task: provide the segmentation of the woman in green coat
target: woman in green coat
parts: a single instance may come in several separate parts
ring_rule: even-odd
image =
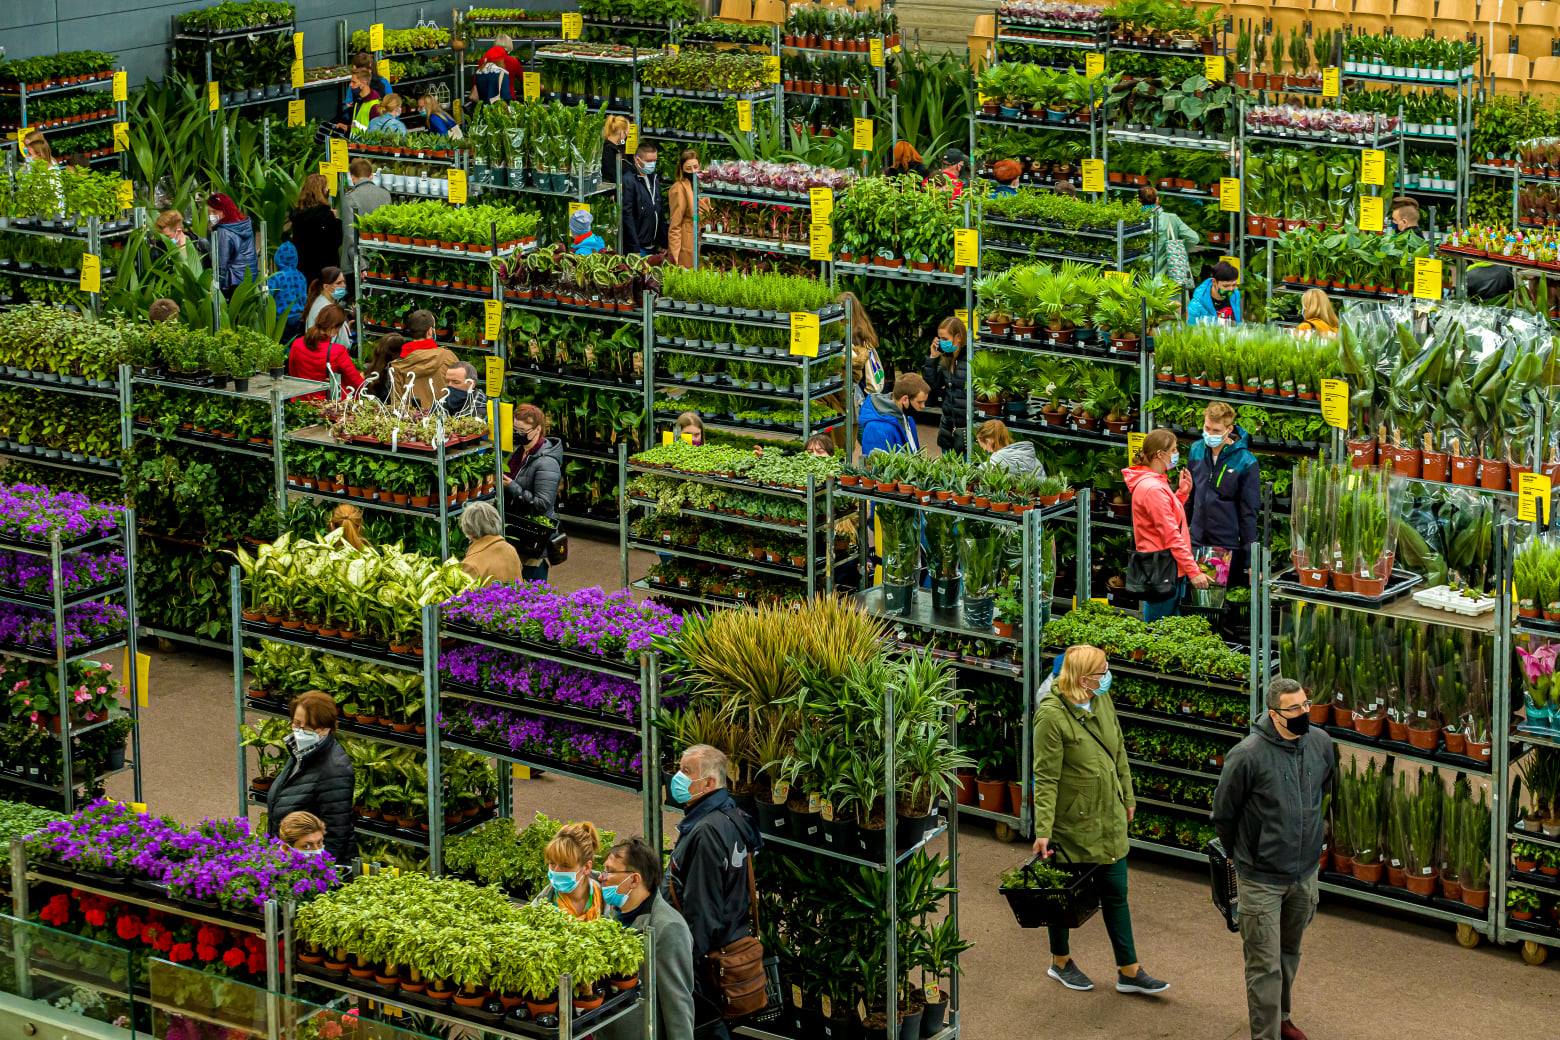
[[[1122,733],[1108,691],[1112,679],[1105,653],[1094,646],[1081,645],[1068,648],[1059,673],[1042,690],[1035,721],[1035,854],[1046,858],[1060,848],[1066,861],[1102,865],[1096,873],[1102,914],[1118,967],[1117,992],[1158,995],[1169,985],[1148,975],[1137,962],[1128,903],[1127,828],[1136,808]],[[1071,959],[1068,928],[1050,928],[1052,963],[1046,974],[1071,990],[1093,990],[1094,984]]]

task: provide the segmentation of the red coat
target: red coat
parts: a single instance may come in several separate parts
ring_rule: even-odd
[[[355,390],[365,381],[354,363],[347,348],[332,341],[327,341],[314,348],[309,347],[304,337],[299,336],[291,345],[288,362],[288,374],[298,378],[321,381],[328,381],[331,370],[340,375],[344,390]],[[318,399],[324,397],[324,393],[315,393],[304,399]]]
[[[1134,466],[1121,471],[1131,495],[1131,512],[1135,547],[1138,552],[1150,553],[1168,549],[1176,560],[1180,576],[1190,578],[1200,573],[1192,553],[1187,520],[1182,502],[1170,486],[1166,477],[1146,467]]]

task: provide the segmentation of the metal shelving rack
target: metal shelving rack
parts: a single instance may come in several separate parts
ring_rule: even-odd
[[[106,87],[112,90],[116,77],[126,74],[123,67],[108,70],[100,78],[84,83],[56,84],[34,90],[29,90],[26,84],[0,85],[0,101],[14,99],[18,106],[18,117],[15,125],[2,128],[7,138],[6,147],[20,149],[16,136],[17,129],[30,127],[27,108],[29,99],[39,98],[97,90]],[[110,96],[110,106],[114,109],[110,115],[76,123],[39,124],[39,128],[52,135],[69,135],[83,130],[126,121],[127,101],[113,101]],[[127,152],[112,152],[89,160],[88,165],[104,162],[115,162],[124,170]],[[54,145],[63,157],[65,152],[55,140]]]
[[[811,196],[806,193],[745,191],[723,186],[703,187],[700,176],[690,177],[693,193],[692,215],[693,225],[693,267],[699,268],[703,250],[707,247],[761,254],[779,254],[807,261],[811,255],[810,242],[775,239],[758,239],[707,230],[700,203],[704,199],[738,203],[746,206],[777,207],[809,215],[813,207]],[[819,278],[827,278],[827,261],[822,261],[819,268]]]
[[[752,129],[738,132],[749,149],[754,148],[757,138],[757,102],[766,101],[776,108],[782,103],[782,89],[780,85],[758,91],[707,91],[695,92],[669,88],[644,87],[637,73],[634,82],[633,107],[631,122],[640,127],[640,140],[659,141],[668,144],[726,147],[726,135],[717,131],[696,131],[674,128],[644,126],[642,119],[642,102],[647,97],[665,97],[688,103],[724,106],[726,101],[745,102],[752,106]]]
[[[199,46],[203,54],[206,85],[216,83],[220,91],[220,83],[213,78],[212,44],[242,40],[254,40],[260,37],[283,33],[290,35],[297,31],[294,20],[281,24],[245,28],[208,34],[181,31],[179,27],[179,15],[171,15],[170,51],[176,51],[182,46]],[[220,93],[218,109],[223,111],[296,100],[300,92],[288,83],[274,83],[261,88],[249,88],[243,91],[226,91]]]
[[[889,38],[881,35],[864,37],[868,44],[868,50],[846,51],[783,43],[784,25],[775,25],[771,53],[781,58],[782,87],[779,112],[786,118],[791,118],[793,108],[818,107],[811,103],[823,101],[845,102],[852,117],[877,119],[882,116],[881,99],[889,98],[888,79],[888,64],[900,48],[889,44]],[[786,78],[785,60],[787,56],[805,58],[834,58],[868,63],[870,92],[865,94],[826,95],[782,88]],[[874,41],[882,60],[876,65],[871,64]],[[791,106],[792,98],[801,104]]]
[[[967,143],[971,166],[976,176],[984,176],[980,172],[980,130],[985,129],[996,131],[1018,131],[1031,134],[1086,134],[1088,142],[1088,158],[1092,159],[1105,157],[1106,110],[1095,104],[1088,105],[1089,120],[1085,123],[1032,118],[1015,109],[1012,113],[1004,113],[1000,104],[995,114],[986,111],[992,104],[991,100],[982,105],[977,94],[977,103],[972,105],[968,124]],[[1021,175],[1020,186],[1028,175],[1027,170]],[[1045,185],[1029,185],[1037,188]]]
[[[0,232],[38,236],[48,239],[70,239],[83,241],[85,253],[101,257],[103,244],[128,235],[141,226],[144,214],[139,207],[131,210],[129,217],[106,223],[95,216],[87,217],[84,225],[77,223],[67,227],[34,227],[29,224],[19,225],[14,217]],[[6,269],[0,272],[0,277],[9,276],[79,285],[80,277],[47,271],[36,272]],[[100,304],[101,291],[87,294],[90,313],[96,317]],[[100,286],[108,281],[112,269],[103,267],[100,274]],[[10,177],[12,173],[8,172],[4,176]]]

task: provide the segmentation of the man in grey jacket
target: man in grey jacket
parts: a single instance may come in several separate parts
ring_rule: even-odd
[[[356,218],[392,202],[390,192],[373,181],[375,169],[371,161],[360,156],[349,163],[348,172],[352,182],[344,194],[343,203],[342,223],[345,249],[343,255],[346,270],[350,271],[355,269],[354,259],[357,253],[358,239],[356,227]]]
[[[600,875],[603,899],[618,920],[640,932],[650,932],[653,937],[653,968],[658,1040],[693,1040],[695,1016],[692,940],[688,926],[679,912],[659,892],[662,876],[660,856],[637,836],[610,849]],[[637,1040],[645,1033],[640,1012],[615,1021],[597,1033],[604,1040]]]
[[[1315,915],[1318,866],[1324,834],[1323,798],[1331,789],[1335,767],[1332,740],[1326,732],[1310,727],[1308,694],[1295,679],[1277,678],[1268,686],[1266,716],[1257,722],[1253,731],[1228,753],[1215,795],[1212,819],[1222,845],[1235,864],[1238,880],[1238,921],[1243,943],[1251,1040],[1306,1040],[1305,1034],[1290,1021],[1291,991],[1298,968],[1303,932]]]

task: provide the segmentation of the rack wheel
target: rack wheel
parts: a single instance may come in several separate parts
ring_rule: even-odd
[[[1533,941],[1523,941],[1521,955],[1525,963],[1534,966],[1541,966],[1547,961],[1549,952],[1547,946]]]
[[[1018,830],[1004,822],[997,822],[994,827],[994,836],[1000,841],[1006,843],[1011,843],[1017,840],[1020,836]]]
[[[1456,939],[1460,946],[1470,949],[1477,947],[1482,939],[1482,935],[1471,925],[1464,923],[1459,923],[1456,927]]]

